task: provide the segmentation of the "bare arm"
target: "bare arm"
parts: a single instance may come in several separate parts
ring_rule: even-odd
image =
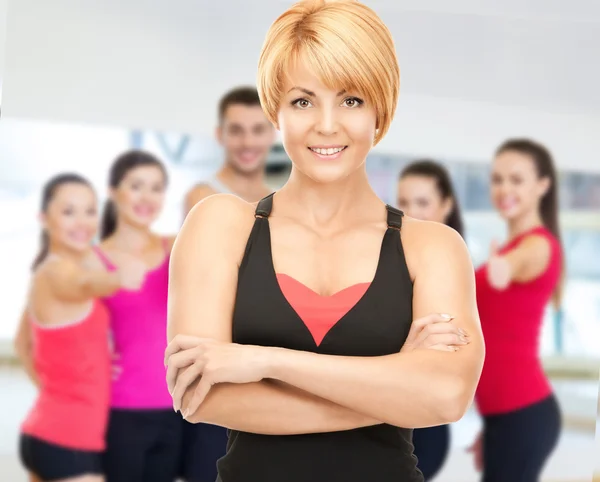
[[[234,196],[220,194],[207,199],[195,207],[187,218],[174,246],[171,259],[169,287],[168,336],[170,341],[178,334],[198,336],[228,342],[232,340],[231,326],[236,290],[238,269],[254,219],[252,206]],[[200,408],[186,418],[190,421],[210,423],[244,431],[267,434],[293,434],[343,430],[378,424],[376,420],[281,383],[261,381],[256,383],[215,385]],[[186,390],[184,402],[192,396],[196,383]]]
[[[101,297],[109,295],[118,289],[122,284],[122,278],[119,272],[109,272],[102,269],[87,270],[82,268],[78,265],[66,259],[57,259],[47,262],[44,273],[47,278],[55,296],[61,299],[72,302],[78,302],[88,300],[95,297]]]
[[[521,282],[528,282],[538,277],[547,269],[551,256],[551,246],[549,240],[542,236],[538,235],[529,235],[513,249],[503,255],[498,254],[493,248],[487,269],[488,279],[493,287],[500,290],[507,288],[512,281]]]
[[[456,352],[421,350],[371,358],[331,356],[274,348],[263,348],[269,352],[265,377],[277,379],[313,394],[392,425],[413,428],[443,424],[459,420],[468,408],[474,395],[483,363],[484,349],[475,298],[474,274],[467,250],[460,236],[445,226],[427,223],[411,226],[404,235],[407,254],[411,254],[415,275],[413,301],[413,311],[415,318],[434,312],[449,313],[455,317],[454,322],[470,335],[471,343]]]
[[[28,322],[28,315],[25,309],[22,315],[20,321],[14,343],[16,353],[26,373],[35,386],[39,388],[39,379],[34,367],[32,350],[33,348],[31,333],[31,328]]]

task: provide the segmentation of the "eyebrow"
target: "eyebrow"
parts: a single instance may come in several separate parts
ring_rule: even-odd
[[[301,87],[293,86],[288,92],[288,93],[292,91],[293,90],[298,90],[312,97],[316,97],[316,94],[313,92],[307,89]],[[337,95],[338,97],[346,93],[346,91],[345,90],[341,90]]]

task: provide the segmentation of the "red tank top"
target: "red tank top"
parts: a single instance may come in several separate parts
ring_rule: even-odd
[[[65,324],[44,326],[32,319],[33,343],[33,353],[35,368],[40,380],[40,390],[33,407],[21,427],[22,432],[50,443],[77,450],[102,451],[105,447],[105,433],[109,408],[110,383],[109,320],[108,312],[101,302],[94,300],[91,311],[83,319]]]
[[[481,266],[476,272],[477,303],[486,347],[486,356],[476,395],[476,402],[481,414],[489,415],[513,411],[540,401],[550,395],[552,390],[543,370],[539,354],[539,342],[544,313],[560,277],[562,262],[562,254],[560,244],[550,231],[543,227],[538,227],[522,234],[500,249],[500,254],[504,254],[515,248],[527,235],[541,235],[551,243],[551,257],[546,271],[535,279],[525,283],[512,282],[506,290],[497,290],[490,286],[487,277],[487,265]]]

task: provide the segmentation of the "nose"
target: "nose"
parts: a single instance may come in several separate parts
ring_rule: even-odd
[[[319,117],[317,120],[316,129],[319,134],[326,136],[330,136],[337,133],[338,129],[338,119],[336,113],[335,108],[331,107],[325,107],[320,109],[318,113]]]

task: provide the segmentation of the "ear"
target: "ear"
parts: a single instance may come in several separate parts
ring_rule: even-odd
[[[47,229],[47,217],[45,213],[39,213],[38,216],[38,221],[40,224],[43,230]]]
[[[551,180],[547,175],[539,180],[539,193],[541,197],[545,196],[551,186]]]
[[[454,207],[454,201],[451,197],[447,197],[443,202],[442,208],[443,212],[443,216],[445,220],[446,220],[452,211]]]

